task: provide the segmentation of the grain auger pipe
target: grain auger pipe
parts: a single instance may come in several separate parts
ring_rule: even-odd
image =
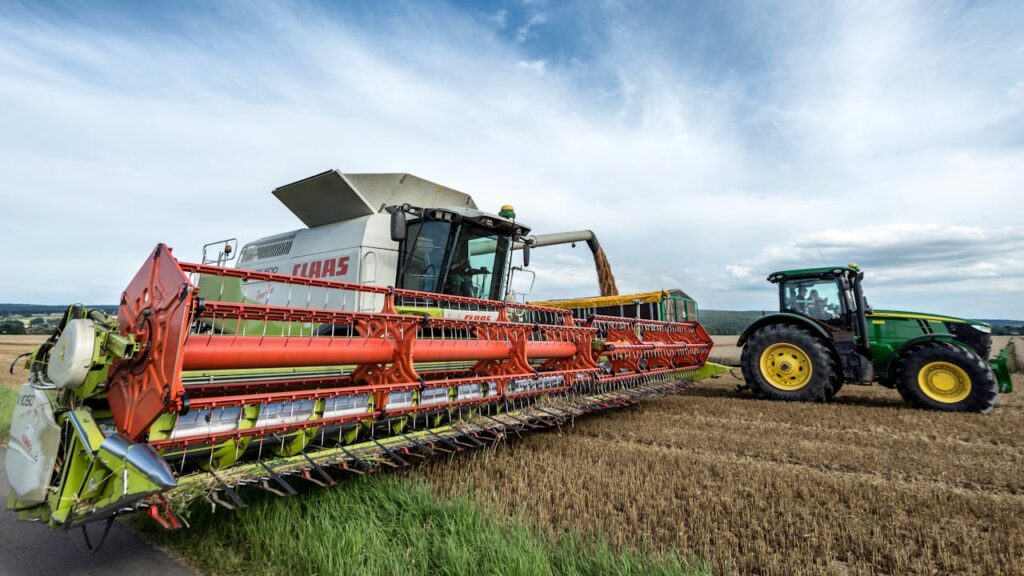
[[[590,230],[579,230],[566,232],[532,235],[525,237],[523,242],[517,242],[513,248],[522,250],[527,243],[532,248],[564,244],[574,244],[580,242],[586,242],[593,255],[601,292],[601,296],[615,296],[619,293],[610,264],[594,232]]]

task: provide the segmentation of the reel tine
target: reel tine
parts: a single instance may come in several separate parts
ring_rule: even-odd
[[[466,434],[460,437],[467,440],[470,442],[467,446],[471,448],[476,448],[483,447],[486,445],[478,440],[476,438],[473,434]],[[496,434],[495,438],[499,437]]]
[[[411,455],[419,456],[425,458],[437,451],[450,452],[439,447],[434,443],[428,440],[418,441],[410,437],[406,434],[402,433],[401,435],[406,441],[410,442],[413,447],[429,449],[430,454],[426,455],[412,454]]]
[[[371,441],[375,444],[387,455],[395,460],[398,464],[388,461],[381,461],[385,464],[393,467],[408,466],[410,463],[397,454],[391,449],[384,446],[378,441],[375,439],[371,438]]]
[[[283,497],[290,496],[296,494],[298,492],[278,474],[264,462],[262,460],[260,463],[263,468],[267,471],[269,478],[280,486],[281,490],[271,487],[266,479],[262,479],[260,484],[262,488],[276,495]]]
[[[452,450],[447,450],[436,445],[436,449],[450,454],[456,452],[460,452],[463,450],[459,446],[447,439],[441,436],[432,430],[428,429],[427,428],[427,432],[434,437],[440,442],[450,447]]]
[[[481,415],[485,418],[492,421],[498,425],[498,429],[503,430],[511,430],[516,433],[516,435],[521,437],[520,432],[519,434],[520,429],[509,424],[501,421],[495,418],[488,415]],[[509,417],[509,414],[504,414],[503,417]]]
[[[309,470],[305,470],[306,474],[304,477],[308,480],[317,484],[323,487],[326,486],[334,486],[336,483],[334,479],[328,474],[324,468],[310,458],[308,454],[301,452],[307,462],[311,465],[311,469],[315,470],[323,479],[323,483],[315,479],[309,474]]]
[[[226,492],[221,489],[218,489],[211,492],[208,496],[208,500],[214,504],[223,507],[224,509],[234,511],[247,506],[241,500],[233,490]],[[220,496],[223,494],[227,494],[230,500],[225,500]]]
[[[375,468],[371,465],[361,458],[351,453],[348,449],[343,446],[339,446],[343,453],[348,457],[349,461],[357,462],[365,467],[365,471],[359,471],[349,468],[346,464],[345,469],[355,472],[361,475],[367,472],[372,472]]]
[[[247,505],[232,487],[231,487],[219,476],[211,469],[210,474],[219,482],[219,486],[210,494],[210,498],[214,503],[222,506],[229,510],[244,509]],[[229,501],[225,501],[220,498],[220,493],[226,494]]]

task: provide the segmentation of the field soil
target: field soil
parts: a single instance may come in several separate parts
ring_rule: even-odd
[[[46,340],[47,336],[0,335],[0,388],[7,388],[16,389],[24,383],[28,373],[22,367],[25,358],[20,359],[14,367],[13,375],[10,370],[12,363],[18,355],[28,352]]]
[[[618,545],[633,545],[653,551],[675,549],[684,557],[707,559],[716,574],[1022,574],[1024,555],[1024,376],[1014,375],[1017,393],[1002,396],[990,415],[937,413],[906,408],[897,392],[877,386],[846,386],[831,405],[758,401],[734,388],[741,383],[737,369],[732,374],[709,380],[680,395],[651,401],[629,410],[578,420],[570,431],[531,434],[499,448],[429,465],[420,472],[440,496],[467,495],[498,513],[520,515],[553,537],[567,530],[591,531]],[[723,360],[738,350],[718,347],[713,355]]]

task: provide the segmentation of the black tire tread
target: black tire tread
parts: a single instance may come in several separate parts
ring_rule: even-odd
[[[991,369],[986,362],[975,353],[960,346],[946,342],[929,342],[915,347],[906,353],[897,366],[893,378],[896,388],[906,403],[912,407],[944,411],[989,413],[995,405],[998,394],[998,383]],[[946,404],[934,401],[921,392],[917,383],[917,372],[925,362],[940,360],[950,361],[964,368],[971,377],[971,392],[967,398],[957,404]]]
[[[756,398],[791,401],[822,402],[830,400],[842,385],[832,355],[820,338],[804,328],[793,324],[772,324],[759,329],[745,342],[741,356],[741,367],[745,382]],[[798,345],[808,353],[815,371],[811,381],[801,390],[789,392],[777,389],[764,380],[760,373],[759,360],[762,352],[767,346],[782,342],[790,342]]]

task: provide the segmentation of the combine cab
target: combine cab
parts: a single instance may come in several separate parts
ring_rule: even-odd
[[[157,245],[123,293],[117,318],[79,306],[69,308],[57,332],[31,355],[13,419],[6,465],[12,488],[7,505],[23,518],[68,528],[142,509],[168,529],[181,526],[180,509],[199,497],[229,509],[245,506],[239,486],[253,486],[287,497],[298,480],[329,486],[337,469],[358,473],[403,465],[433,452],[452,453],[500,440],[510,432],[553,426],[582,414],[630,405],[643,398],[681,390],[707,359],[712,341],[697,322],[603,316],[579,320],[569,310],[507,301],[513,249],[545,243],[517,221],[510,207],[496,215],[478,211],[469,196],[408,175],[350,175],[328,172],[274,191],[310,227],[243,245],[237,268],[221,266],[236,250],[223,248],[212,264],[180,262],[165,245]]]

